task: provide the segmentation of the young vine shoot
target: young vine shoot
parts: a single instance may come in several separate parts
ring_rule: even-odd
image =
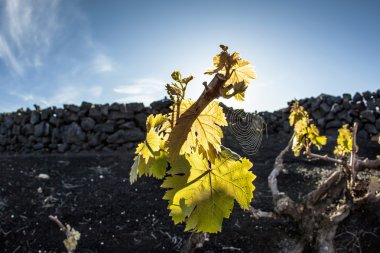
[[[213,58],[214,68],[204,73],[214,76],[210,84],[204,83],[203,91],[199,98],[195,101],[186,98],[186,89],[193,77],[191,76],[183,78],[180,72],[176,71],[172,74],[173,82],[166,85],[167,93],[173,102],[171,113],[151,115],[147,118],[146,125],[147,129],[146,140],[139,144],[136,150],[134,161],[130,174],[130,183],[135,182],[140,176],[152,176],[163,181],[161,187],[166,189],[163,199],[167,200],[171,218],[175,224],[185,222],[187,231],[215,233],[221,231],[223,219],[229,217],[236,201],[242,209],[248,209],[253,196],[255,174],[251,173],[252,163],[247,159],[242,157],[220,144],[223,137],[222,127],[228,125],[225,114],[218,102],[213,100],[221,97],[229,99],[233,98],[239,101],[243,101],[245,97],[245,92],[251,80],[255,78],[255,73],[250,63],[242,59],[237,52],[229,53],[227,46],[221,45],[221,52]],[[256,131],[261,131],[262,125],[258,124]]]

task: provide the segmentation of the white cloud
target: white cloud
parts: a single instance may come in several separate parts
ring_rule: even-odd
[[[117,99],[117,102],[123,103],[134,102],[142,102],[145,104],[149,104],[156,100],[162,99],[166,95],[164,87],[165,82],[163,81],[152,78],[143,78],[145,79],[140,79],[132,81],[130,85],[126,85],[115,87],[113,90],[114,92],[124,96],[121,98]]]
[[[111,72],[115,69],[114,68],[113,64],[110,58],[103,54],[98,54],[93,61],[93,67],[96,72],[101,73]]]
[[[155,93],[162,90],[164,86],[165,82],[163,81],[151,78],[146,78],[144,79],[140,79],[132,81],[130,85],[118,86],[112,90],[116,93],[123,94],[127,94],[134,95],[146,93]]]
[[[52,40],[59,26],[57,19],[59,0],[5,0],[3,12],[0,19],[0,57],[10,68],[16,74],[21,75],[25,72],[25,68],[32,67],[38,67],[43,65],[43,60],[49,51]]]

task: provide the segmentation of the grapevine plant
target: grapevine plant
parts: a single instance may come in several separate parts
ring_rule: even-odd
[[[194,78],[191,76],[183,78],[180,72],[176,71],[171,74],[173,82],[166,85],[166,90],[173,103],[170,113],[164,114],[150,115],[147,119],[146,124],[147,132],[145,141],[139,144],[136,150],[134,161],[130,174],[130,183],[135,182],[139,176],[152,176],[163,181],[161,187],[166,189],[163,199],[167,200],[171,218],[175,224],[186,222],[185,231],[215,233],[221,231],[223,219],[229,218],[234,205],[235,199],[242,209],[249,209],[253,195],[255,175],[250,171],[252,164],[248,159],[242,157],[220,144],[223,137],[222,127],[228,125],[221,106],[215,99],[222,98],[234,98],[240,101],[244,100],[246,90],[251,79],[255,79],[255,73],[249,62],[242,59],[237,52],[229,53],[227,46],[221,45],[221,52],[213,58],[214,68],[204,73],[214,77],[209,84],[203,83],[204,89],[198,100],[194,101],[185,97],[188,84]]]
[[[380,169],[380,156],[373,160],[359,158],[357,153],[359,149],[356,143],[357,123],[350,127],[346,124],[338,131],[337,141],[332,155],[312,153],[313,146],[320,150],[327,142],[327,138],[321,135],[306,110],[296,100],[291,107],[289,122],[294,128],[293,135],[285,149],[280,152],[275,161],[274,168],[267,179],[272,193],[274,208],[273,212],[262,211],[251,207],[251,212],[254,218],[276,218],[287,217],[298,223],[301,234],[300,241],[288,252],[320,252],[331,253],[335,252],[334,239],[339,223],[349,216],[350,212],[368,203],[380,201],[380,182],[374,171]],[[296,201],[284,192],[279,191],[277,177],[284,170],[283,156],[291,149],[295,156],[305,155],[308,159],[323,160],[335,164],[336,168],[318,187],[304,196],[301,201]],[[358,173],[367,169],[371,177],[358,177]]]

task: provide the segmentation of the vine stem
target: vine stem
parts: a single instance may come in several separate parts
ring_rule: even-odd
[[[342,160],[330,157],[327,155],[320,155],[312,153],[311,152],[310,150],[306,153],[307,157],[314,158],[326,161],[335,163],[341,165],[345,164],[344,163]]]
[[[351,156],[347,159],[341,159],[312,153],[307,144],[306,150],[303,154],[307,157],[334,163],[337,167],[316,189],[310,192],[298,203],[291,199],[286,193],[279,190],[278,185],[277,178],[284,168],[283,156],[288,152],[293,142],[294,133],[287,146],[276,157],[273,169],[268,177],[268,184],[272,194],[274,208],[274,212],[267,212],[252,208],[249,208],[253,218],[280,218],[284,216],[292,218],[297,223],[302,233],[302,235],[297,245],[288,252],[304,252],[306,245],[313,245],[315,252],[330,253],[335,253],[334,240],[339,223],[348,217],[351,211],[363,204],[370,202],[376,202],[380,201],[380,193],[375,190],[370,191],[364,196],[359,198],[355,198],[352,191],[355,186],[358,172],[365,169],[376,170],[380,170],[380,160],[379,156],[376,160],[360,159],[357,155],[356,137],[358,126],[356,122],[352,129],[352,137],[353,145],[350,151]]]
[[[173,158],[179,156],[180,150],[187,138],[188,134],[191,130],[192,123],[195,121],[202,112],[214,99],[219,98],[222,94],[221,90],[222,90],[224,85],[227,80],[224,76],[220,74],[216,74],[209,84],[207,86],[195,103],[194,103],[184,112],[181,115],[176,121],[168,140],[168,143],[172,143],[175,145],[170,145],[169,150],[169,154],[170,152]],[[186,122],[186,127],[182,127],[182,122]],[[180,125],[180,127],[176,126]]]
[[[272,193],[272,197],[274,205],[274,210],[277,214],[290,216],[295,220],[300,220],[300,214],[299,205],[291,198],[285,193],[279,191],[278,187],[277,178],[281,172],[284,168],[283,160],[283,156],[288,152],[292,145],[293,140],[295,136],[294,133],[287,145],[280,153],[276,158],[275,163],[273,169],[268,177],[268,185]]]
[[[274,166],[274,168],[268,177],[268,184],[272,193],[273,198],[274,198],[280,194],[280,192],[278,188],[277,180],[277,176],[280,174],[284,167],[283,162],[283,156],[284,156],[286,152],[288,152],[292,144],[295,134],[293,134],[293,135],[289,141],[288,144],[280,153],[276,158]]]
[[[351,179],[350,184],[352,188],[355,186],[356,179],[357,177],[356,160],[357,146],[356,141],[356,137],[358,126],[357,122],[354,122],[353,128],[352,131],[352,145],[350,161],[349,166],[351,170]]]
[[[65,232],[66,235],[66,228],[62,223],[57,217],[58,216],[55,216],[49,215],[48,218],[56,223],[60,228],[63,232]]]
[[[251,206],[249,206],[249,210],[248,212],[252,215],[250,216],[256,219],[265,218],[269,218],[274,219],[278,218],[278,214],[274,213],[276,212],[271,212],[263,211],[259,209],[257,209]]]
[[[329,177],[316,189],[308,193],[306,198],[309,206],[313,205],[318,201],[325,195],[327,191],[329,191],[332,186],[337,183],[337,182],[340,178],[340,171],[333,171],[335,172],[331,173]]]
[[[372,160],[366,159],[364,160],[357,160],[357,167],[356,165],[357,171],[365,170],[364,169],[380,170],[380,159]]]

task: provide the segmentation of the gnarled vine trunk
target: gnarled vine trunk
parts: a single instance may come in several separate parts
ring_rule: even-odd
[[[352,177],[346,173],[347,169],[344,165],[343,161],[325,156],[311,154],[311,157],[337,163],[337,169],[331,173],[329,177],[316,189],[305,196],[302,201],[297,202],[292,199],[285,193],[279,190],[277,182],[277,178],[284,168],[283,156],[290,150],[294,136],[293,136],[286,147],[280,152],[275,161],[274,167],[268,178],[268,184],[272,193],[274,212],[265,212],[251,207],[252,216],[256,218],[275,218],[288,217],[297,222],[302,235],[295,247],[288,252],[299,253],[303,252],[307,249],[314,252],[331,253],[335,252],[334,240],[339,223],[348,217],[352,209],[360,205],[370,202],[375,202],[380,200],[380,193],[368,193],[364,196],[354,199],[353,192]],[[350,163],[355,162],[355,173],[364,169],[380,169],[380,160],[360,160],[356,158],[350,159]]]

